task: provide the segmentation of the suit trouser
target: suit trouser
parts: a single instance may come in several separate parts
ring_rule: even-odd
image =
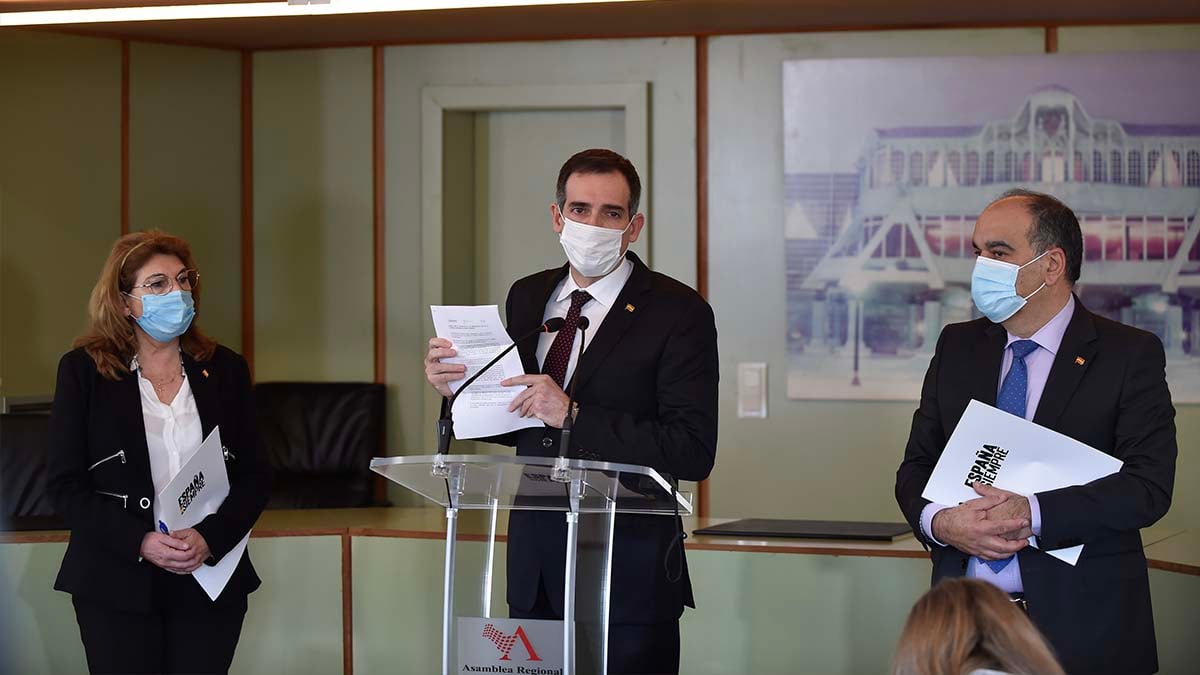
[[[188,603],[171,607],[170,601],[156,602],[152,612],[142,613],[119,611],[77,599],[73,601],[90,672],[94,674],[123,673],[173,673],[227,673],[232,662],[247,608],[246,596],[236,600],[232,599],[206,605]]]
[[[608,673],[612,675],[674,675],[679,672],[680,656],[680,641],[679,620],[648,623],[614,623],[609,625],[608,656]],[[539,588],[534,607],[526,611],[509,606],[510,618],[529,619],[562,620],[562,616],[554,611],[543,581],[539,581]]]

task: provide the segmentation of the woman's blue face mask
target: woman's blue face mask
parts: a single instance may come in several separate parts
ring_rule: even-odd
[[[135,297],[142,302],[142,315],[136,319],[137,324],[153,339],[162,343],[169,342],[186,332],[195,316],[193,295],[190,291],[177,290],[161,295],[129,296]]]
[[[1030,295],[1022,297],[1017,293],[1016,284],[1020,270],[1042,258],[1048,250],[1021,266],[988,258],[981,255],[977,257],[972,276],[971,289],[972,298],[981,313],[994,323],[1001,323],[1010,318],[1025,305],[1030,298],[1045,287],[1045,282]]]

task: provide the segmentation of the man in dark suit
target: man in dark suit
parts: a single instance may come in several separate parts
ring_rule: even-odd
[[[1147,568],[1138,531],[1162,518],[1171,502],[1177,451],[1173,408],[1165,378],[1165,354],[1160,340],[1153,334],[1091,314],[1072,292],[1080,273],[1083,246],[1079,223],[1069,208],[1049,195],[1014,189],[989,205],[977,220],[972,239],[978,258],[972,280],[972,298],[986,318],[945,327],[928,370],[903,460],[897,473],[896,498],[915,533],[931,549],[933,580],[966,575],[992,582],[1021,604],[1052,645],[1068,673],[1154,673],[1158,667]],[[946,443],[971,398],[992,405],[1073,438],[1125,462],[1120,472],[1090,483],[1024,496],[977,484],[978,498],[956,506],[932,504],[920,496]],[[1082,544],[1086,545],[1075,568],[1042,552]],[[1029,536],[1036,537],[1037,549],[1026,545]]]
[[[513,337],[528,333],[549,318],[564,317],[564,329],[518,346],[527,375],[506,380],[504,385],[525,387],[510,408],[546,423],[496,440],[517,446],[517,455],[555,457],[559,452],[560,430],[568,414],[574,420],[569,457],[649,466],[677,480],[703,480],[712,469],[716,451],[718,363],[715,324],[711,308],[693,289],[647,268],[627,247],[641,235],[646,219],[637,211],[641,183],[630,161],[609,150],[586,150],[571,157],[560,170],[551,217],[569,264],[525,277],[511,287],[506,304],[507,328]],[[679,668],[679,619],[685,606],[695,607],[682,549],[680,521],[671,517],[618,515],[614,532],[608,664],[610,673],[676,673]],[[510,515],[508,547],[508,601],[513,618],[562,619],[566,528],[562,513],[519,511]],[[451,394],[447,383],[462,378],[464,367],[440,362],[455,353],[448,342],[434,338],[426,358],[427,379],[444,396]],[[578,357],[577,324],[582,315],[590,320],[584,354]],[[566,390],[574,377],[577,404],[569,410]]]

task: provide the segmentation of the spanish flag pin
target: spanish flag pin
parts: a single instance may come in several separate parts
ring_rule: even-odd
[[[626,311],[632,313],[635,309],[634,305],[630,304],[628,304],[624,307]]]
[[[202,371],[202,375],[206,378],[210,377],[209,376],[209,374],[207,370],[205,369],[203,370]]]
[[[1079,356],[1078,355],[1075,359],[1075,364],[1079,366],[1085,365],[1086,361],[1083,357]]]

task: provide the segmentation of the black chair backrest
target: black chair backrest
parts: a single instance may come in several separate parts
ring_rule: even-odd
[[[48,448],[49,415],[44,413],[10,413],[0,415],[0,530],[23,529],[56,529],[63,526],[63,522],[57,515],[46,493],[46,467]]]
[[[268,508],[325,508],[374,506],[374,475],[369,469],[370,458],[382,454],[385,429],[385,385],[372,383],[318,383],[270,382],[258,384],[255,389],[257,415],[261,446],[270,458],[274,473],[274,484]]]

